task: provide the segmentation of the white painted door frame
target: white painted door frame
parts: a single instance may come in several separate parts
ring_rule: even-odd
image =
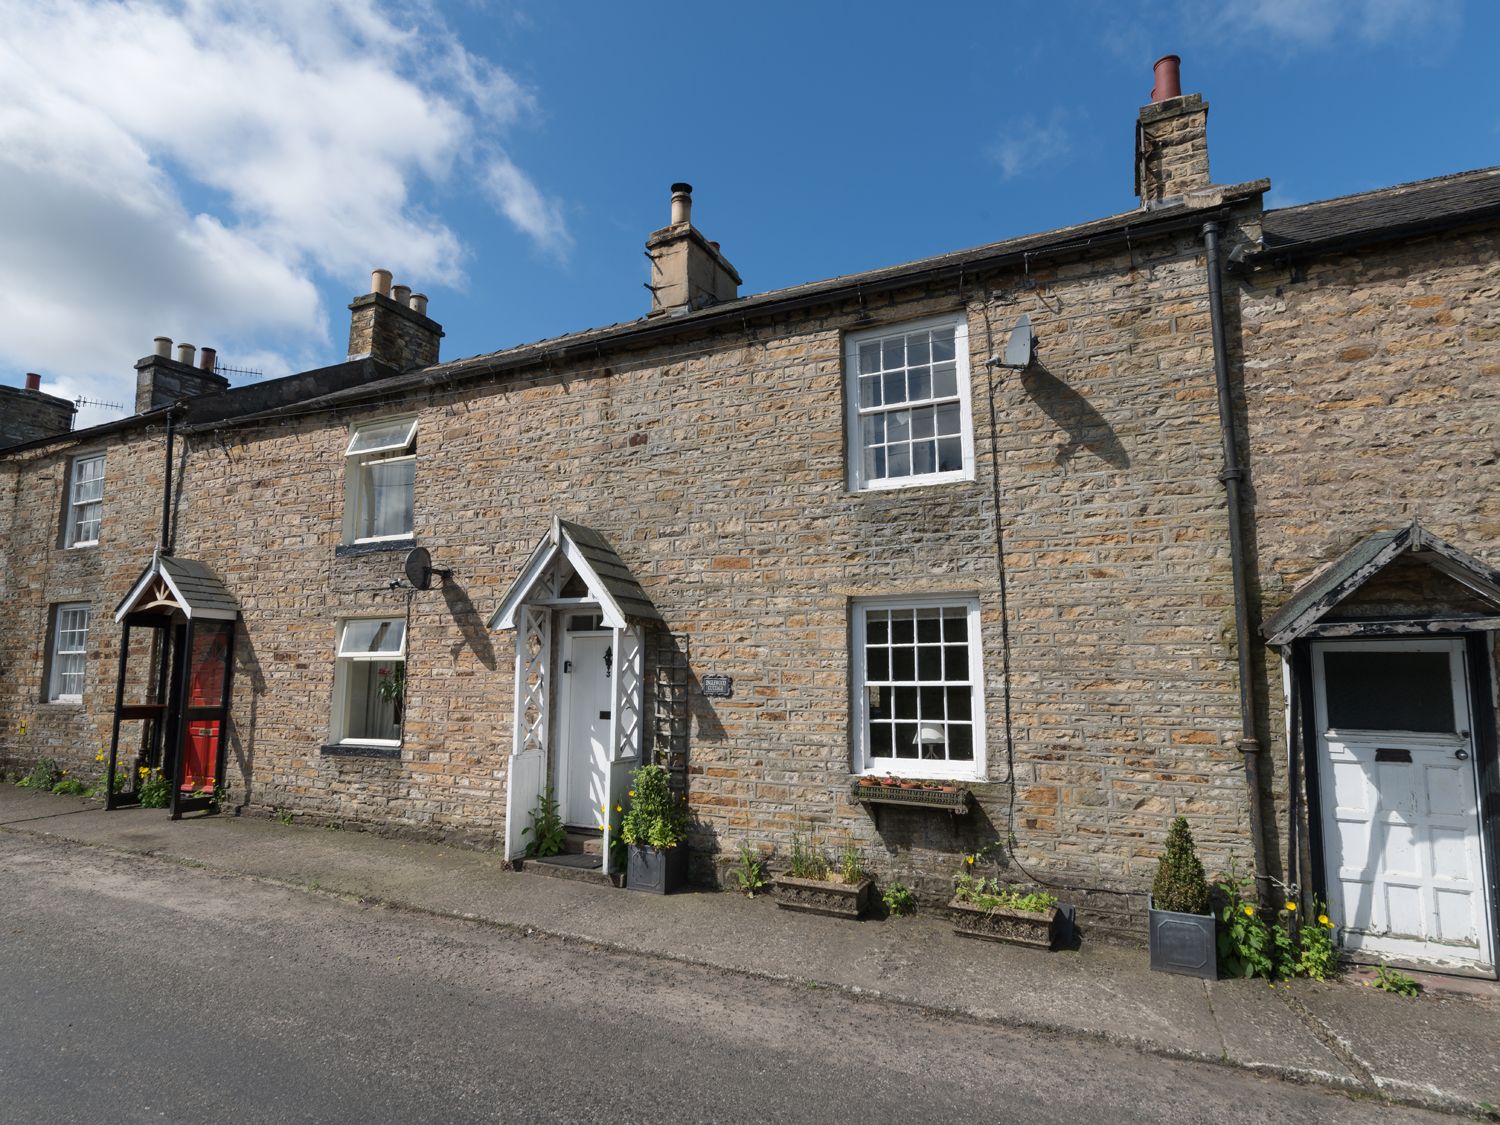
[[[1312,642],[1316,765],[1318,770],[1328,904],[1350,953],[1492,971],[1495,962],[1491,939],[1496,904],[1490,901],[1486,843],[1479,808],[1480,781],[1464,640],[1427,638]],[[1455,731],[1449,733],[1331,729],[1324,657],[1336,651],[1381,652],[1441,652],[1447,655]]]

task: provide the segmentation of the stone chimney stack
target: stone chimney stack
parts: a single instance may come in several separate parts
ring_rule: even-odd
[[[348,360],[369,358],[403,371],[429,366],[438,362],[440,341],[444,334],[440,325],[425,315],[428,299],[424,294],[412,293],[409,286],[393,285],[390,270],[377,269],[372,272],[371,292],[356,298],[349,306],[351,319],[348,353]]]
[[[1156,82],[1151,103],[1140,109],[1136,133],[1135,186],[1143,207],[1148,209],[1179,201],[1210,186],[1210,180],[1206,127],[1208,105],[1199,94],[1182,95],[1180,84],[1180,57],[1169,54],[1155,63]]]
[[[202,349],[202,360],[198,361],[198,349],[191,344],[183,343],[177,345],[177,359],[171,357],[173,344],[170,338],[159,336],[153,339],[153,352],[135,363],[137,378],[135,412],[142,413],[168,406],[179,400],[228,389],[230,380],[214,371],[215,349],[206,347]]]
[[[647,284],[652,294],[650,315],[655,316],[673,312],[685,312],[736,299],[741,278],[721,252],[717,243],[708,241],[691,223],[692,187],[685,183],[672,184],[670,225],[653,233],[645,244],[651,263],[651,281]]]
[[[28,372],[25,376],[25,389],[0,385],[0,448],[32,440],[60,435],[71,431],[77,408],[74,402],[40,391],[41,374]]]

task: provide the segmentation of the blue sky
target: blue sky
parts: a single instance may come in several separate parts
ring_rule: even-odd
[[[372,0],[185,0],[179,3],[0,0],[0,261],[7,265],[9,323],[0,336],[0,378],[16,386],[26,370],[42,372],[45,390],[129,403],[134,363],[157,334],[218,347],[221,363],[279,374],[344,358],[348,303],[378,264],[429,296],[450,359],[640,315],[647,309],[645,236],[666,223],[670,182],[694,183],[696,225],[721,244],[751,293],[1058,226],[1132,208],[1132,126],[1160,54],[1182,55],[1184,88],[1210,100],[1210,165],[1220,183],[1270,176],[1277,206],[1498,163],[1500,109],[1493,52],[1500,39],[1500,6],[1428,0],[1231,0],[1227,3],[865,4],[452,3],[383,5]],[[89,408],[84,425],[115,415]]]

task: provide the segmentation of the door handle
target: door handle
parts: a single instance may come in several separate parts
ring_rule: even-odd
[[[1455,752],[1455,758],[1461,761],[1465,761],[1469,759],[1470,755],[1468,749],[1460,749]]]

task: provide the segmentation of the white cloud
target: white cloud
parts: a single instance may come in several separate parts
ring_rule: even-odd
[[[1003,178],[1010,179],[1067,156],[1072,148],[1070,123],[1075,114],[1062,109],[1055,109],[1043,119],[1028,115],[1010,125],[989,148],[989,156],[1000,166]]]
[[[400,281],[420,286],[461,281],[465,251],[458,237],[422,199],[480,175],[489,186],[497,209],[521,232],[554,254],[569,244],[563,216],[492,139],[499,130],[536,112],[532,98],[504,71],[466,49],[425,3],[389,10],[373,0],[139,0],[135,2],[0,0],[0,253],[7,269],[7,331],[0,335],[0,360],[93,389],[79,392],[120,402],[129,392],[129,365],[159,332],[214,345],[232,363],[236,346],[327,357],[342,350],[341,327],[330,334],[316,286],[321,279],[358,293],[372,265],[392,267]]]
[[[1287,47],[1322,47],[1351,37],[1369,46],[1408,37],[1442,32],[1456,26],[1461,11],[1457,0],[1228,0],[1204,23],[1202,6],[1195,3],[1184,8],[1194,21],[1216,35],[1241,34],[1266,37]]]

